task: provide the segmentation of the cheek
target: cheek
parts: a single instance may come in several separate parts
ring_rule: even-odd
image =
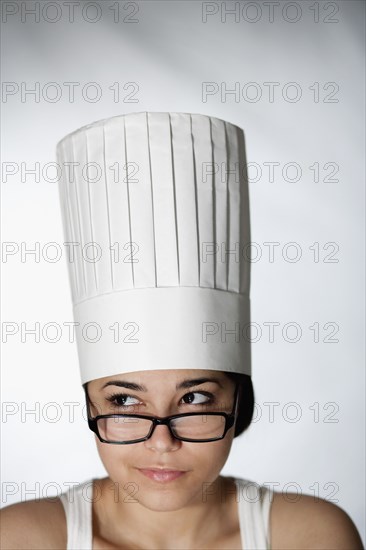
[[[229,455],[232,443],[232,438],[226,437],[225,439],[210,443],[192,444],[194,447],[191,451],[193,456],[202,477],[207,478],[207,481],[213,481],[219,475],[221,470],[225,464]]]
[[[95,436],[96,447],[97,446],[98,453],[104,466],[111,478],[122,474],[125,468],[127,469],[129,464],[133,464],[136,459],[136,449],[133,449],[134,445],[125,446],[103,443]]]

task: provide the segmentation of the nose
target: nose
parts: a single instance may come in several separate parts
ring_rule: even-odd
[[[179,440],[173,437],[167,425],[157,425],[154,430],[150,438],[144,442],[146,447],[146,448],[160,452],[165,452],[178,450],[181,446],[182,442]]]

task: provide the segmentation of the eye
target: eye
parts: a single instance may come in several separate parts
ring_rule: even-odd
[[[137,401],[139,401],[137,399],[132,396],[125,394],[124,394],[117,393],[105,398],[114,405],[118,407],[131,407],[131,404],[131,403],[126,405],[126,400],[131,399]],[[132,405],[136,405],[136,403],[132,404]]]
[[[211,393],[207,392],[189,392],[183,396],[182,400],[189,398],[189,403],[185,403],[187,404],[200,405],[206,404],[205,405],[214,403],[215,399],[213,395]],[[196,402],[197,403],[192,403],[192,401],[191,397],[196,395],[201,397],[201,399]],[[202,398],[207,398],[205,399],[201,400],[203,399]]]

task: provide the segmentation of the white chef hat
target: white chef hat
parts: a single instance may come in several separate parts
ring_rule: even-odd
[[[82,127],[64,137],[56,146],[57,159],[62,171],[59,188],[64,234],[82,385],[91,380],[126,372],[166,369],[207,369],[251,375],[250,324],[250,260],[249,256],[250,236],[248,185],[243,129],[222,119],[205,115],[173,112],[136,112],[104,119]]]

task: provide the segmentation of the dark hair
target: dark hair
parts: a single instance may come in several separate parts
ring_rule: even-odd
[[[253,417],[254,409],[254,391],[251,376],[245,374],[237,373],[225,372],[226,376],[231,379],[234,383],[239,384],[239,393],[238,414],[235,427],[234,437],[241,435],[250,425]]]

